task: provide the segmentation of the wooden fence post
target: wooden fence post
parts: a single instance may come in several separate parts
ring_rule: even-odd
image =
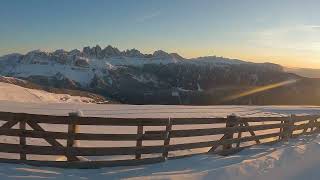
[[[282,139],[287,140],[290,138],[292,138],[293,131],[294,125],[295,115],[293,114],[289,116],[291,117],[283,122],[286,123],[286,124],[282,131],[283,132]]]
[[[162,157],[163,155],[163,158],[167,159],[168,157],[168,149],[167,147],[170,143],[170,132],[172,129],[172,125],[171,120],[169,117],[166,127],[164,143],[164,151]]]
[[[239,140],[242,136],[242,131],[239,131],[238,134],[238,138]],[[239,148],[241,143],[240,141],[238,142],[237,143],[236,147]],[[243,127],[243,123],[241,123],[240,122],[239,127]]]
[[[26,129],[26,120],[21,118],[20,120],[19,118],[19,129],[23,131],[23,132],[19,137],[20,145],[21,149],[20,156],[20,160],[26,160],[26,153],[24,151],[26,144],[26,138],[24,132]]]
[[[314,118],[314,123],[313,130],[312,128],[313,133],[319,132],[319,127],[318,122],[319,124],[318,119],[320,118],[316,118],[315,120]]]
[[[296,116],[295,114],[292,114],[290,118],[289,125],[288,134],[288,138],[292,138],[293,136],[294,127],[294,123]]]
[[[284,135],[283,134],[285,128],[283,127],[281,127],[280,130],[280,132],[278,140],[279,140],[283,139]],[[279,122],[282,124],[283,124],[286,122],[284,121]]]
[[[232,114],[233,115],[229,115],[227,118],[226,124],[226,128],[228,128],[235,127],[237,124],[238,119],[236,115]],[[233,139],[234,132],[227,132],[224,134],[224,138],[225,140],[229,140]],[[223,151],[232,149],[232,144],[225,144],[227,145],[223,145]]]
[[[140,147],[142,147],[143,139],[143,127],[142,123],[139,123],[138,127],[137,125],[137,132],[138,138],[136,142],[136,146],[139,150]],[[136,159],[141,159],[141,153],[139,152],[137,152],[135,156]]]
[[[67,160],[70,161],[75,161],[75,158],[71,158],[74,157],[71,155],[70,148],[75,146],[76,145],[75,140],[75,134],[78,130],[78,126],[75,121],[77,117],[79,117],[82,115],[78,112],[73,112],[69,113],[70,118],[70,122],[68,124],[68,131],[67,148]]]

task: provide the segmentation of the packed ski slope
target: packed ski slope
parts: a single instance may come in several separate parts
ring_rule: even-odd
[[[58,94],[50,93],[45,91],[32,89],[24,88],[16,85],[5,83],[0,82],[0,100],[3,101],[19,102],[36,103],[89,103],[94,101],[93,99],[84,97],[76,96],[72,96],[65,94]]]

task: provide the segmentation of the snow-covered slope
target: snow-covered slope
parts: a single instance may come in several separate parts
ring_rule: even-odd
[[[85,47],[82,51],[76,50],[69,51],[59,50],[52,52],[45,52],[38,50],[30,52],[24,55],[14,54],[0,57],[0,76],[6,76],[20,78],[42,86],[85,91],[92,92],[115,100],[122,103],[137,104],[175,104],[179,103],[188,104],[209,104],[212,102],[220,102],[219,96],[213,97],[216,93],[211,93],[213,89],[223,87],[245,87],[262,86],[273,83],[282,82],[291,79],[296,79],[295,75],[283,72],[281,66],[275,64],[265,63],[251,63],[245,61],[214,56],[189,59],[184,58],[175,53],[167,53],[160,50],[156,51],[152,54],[143,54],[137,50],[133,49],[132,50],[120,51],[116,48],[109,46],[103,49],[98,46],[94,47]],[[171,97],[171,90],[177,90],[186,95],[185,101],[181,102],[176,101],[176,99]],[[194,97],[193,92],[203,92],[203,95],[210,96],[211,102],[207,102],[203,100],[199,102],[191,97]],[[299,104],[311,104],[308,102],[302,102]],[[152,98],[144,95],[151,94]]]
[[[41,76],[48,77],[67,78],[80,84],[85,87],[89,85],[91,81],[95,76],[108,78],[109,71],[118,67],[125,66],[134,66],[139,67],[148,64],[162,65],[171,64],[180,64],[178,63],[197,65],[206,65],[210,64],[216,66],[223,66],[233,64],[243,64],[250,63],[239,60],[234,60],[221,57],[212,56],[208,57],[203,57],[191,59],[186,59],[175,53],[168,53],[161,50],[156,51],[152,54],[143,54],[135,49],[120,51],[116,48],[108,46],[104,49],[97,45],[96,47],[85,47],[82,51],[76,50],[69,51],[59,50],[52,52],[46,52],[38,50],[32,51],[24,55],[18,54],[12,54],[0,57],[0,75],[19,77],[26,78],[32,76]]]
[[[50,93],[45,91],[32,89],[24,88],[16,85],[5,83],[0,82],[0,101],[10,101],[17,102],[38,103],[89,103],[94,102],[94,100],[90,98],[77,96],[72,96],[65,94],[58,94]]]
[[[183,180],[187,179],[194,180],[267,180],[271,179],[284,180],[302,180],[304,179],[315,180],[319,179],[320,174],[318,168],[320,164],[320,159],[319,155],[320,151],[320,136],[315,135],[308,137],[307,136],[294,140],[292,140],[287,143],[281,143],[271,146],[257,146],[243,151],[232,156],[224,157],[205,155],[198,156],[176,160],[168,161],[162,164],[158,164],[141,167],[131,168],[105,169],[103,175],[105,176],[91,176],[97,179],[104,177],[111,178],[115,178],[120,177],[124,179],[136,180],[141,179],[160,179]]]
[[[34,167],[25,165],[5,164],[0,164],[0,179],[6,180],[17,179],[68,179],[72,180],[85,179],[95,180],[106,179],[116,180],[119,179],[127,179],[131,180],[146,179],[186,180],[209,180],[213,179],[220,180],[267,180],[271,179],[294,180],[306,179],[315,180],[319,179],[320,154],[320,136],[315,135],[311,136],[306,136],[269,146],[255,146],[249,149],[246,149],[239,153],[226,157],[215,155],[199,155],[191,157],[173,160],[169,160],[163,163],[148,165],[137,166],[94,169],[65,169],[42,167]],[[0,102],[0,111],[9,111],[47,114],[64,115],[71,111],[78,109],[82,110],[85,116],[134,117],[220,117],[235,113],[241,116],[285,116],[291,114],[320,114],[320,107],[300,106],[161,106],[105,105],[81,104],[77,105],[63,104],[39,104],[27,103],[5,102]],[[131,131],[125,127],[117,128],[111,127],[107,130],[102,127],[98,127],[82,126],[79,131],[90,132],[135,133],[137,129],[132,127]],[[80,142],[80,146],[104,146],[109,144],[102,144],[102,142],[89,144],[89,141]],[[52,131],[57,131],[64,130],[59,125],[42,126]],[[10,139],[2,135],[0,141],[5,139],[5,142],[15,143],[19,142],[19,139]],[[40,139],[34,138],[30,138],[31,144],[46,144]],[[127,146],[126,142],[121,142],[120,146]]]
[[[286,143],[281,143],[271,146],[256,146],[231,156],[224,157],[213,155],[201,155],[188,158],[167,161],[163,163],[142,166],[130,167],[100,168],[102,169],[65,169],[41,167],[34,167],[25,165],[7,164],[0,164],[0,176],[1,180],[23,179],[36,179],[77,180],[81,179],[98,180],[108,179],[113,180],[123,179],[130,180],[213,180],[268,180],[272,179],[277,180],[318,180],[320,175],[319,169],[320,163],[320,136],[306,136],[295,140],[291,140]]]

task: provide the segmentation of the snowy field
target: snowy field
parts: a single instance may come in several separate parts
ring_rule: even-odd
[[[320,137],[315,135],[291,140],[289,142],[281,143],[271,146],[254,146],[253,148],[247,149],[235,155],[224,157],[216,155],[197,155],[192,157],[174,160],[170,160],[163,163],[132,167],[124,167],[106,168],[91,170],[65,169],[41,167],[35,167],[24,165],[0,164],[0,179],[107,179],[197,179],[239,179],[243,180],[248,179],[302,179],[307,176],[310,179],[318,179],[319,175],[316,167],[320,164]],[[120,117],[132,118],[139,117],[224,117],[233,113],[239,116],[286,116],[292,114],[302,115],[313,114],[320,114],[320,107],[308,106],[169,106],[147,105],[142,106],[128,105],[106,105],[84,104],[42,103],[24,103],[18,102],[0,101],[0,111],[20,112],[55,115],[66,115],[72,111],[81,110],[85,116]],[[115,128],[106,130],[110,133],[130,132],[135,133],[136,129],[122,129]],[[100,133],[107,129],[83,127],[80,131]],[[53,126],[44,126],[46,130],[57,131],[61,131],[62,127]],[[80,142],[80,146],[96,146],[96,144],[84,143]],[[29,142],[32,144],[45,143],[34,139]],[[1,137],[0,140],[4,140],[14,143],[18,143],[6,138]],[[99,146],[107,146],[109,145],[99,143]],[[130,146],[135,144],[126,144],[125,146]],[[209,139],[200,139],[204,141]],[[122,142],[119,146],[123,146]]]
[[[287,116],[291,114],[301,115],[320,114],[320,107],[316,106],[189,106],[167,105],[138,105],[108,104],[104,105],[96,104],[90,104],[68,103],[70,104],[60,103],[41,102],[39,103],[21,102],[1,101],[0,99],[0,111],[19,112],[54,115],[66,115],[70,112],[74,111],[81,110],[85,116],[114,117],[133,118],[140,117],[151,118],[196,117],[225,117],[233,113],[239,116],[251,117],[272,116]]]
[[[166,179],[180,180],[189,179],[202,179],[233,180],[238,179],[242,180],[253,179],[286,179],[291,180],[306,179],[319,179],[319,174],[317,168],[320,164],[320,136],[303,137],[271,146],[255,146],[232,156],[224,157],[216,155],[197,155],[192,157],[167,161],[163,163],[132,167],[120,167],[89,170],[65,169],[41,167],[34,167],[25,165],[5,164],[0,164],[0,179],[70,179],[74,180],[83,179]],[[278,116],[287,116],[291,114],[301,115],[320,114],[320,107],[310,106],[182,106],[148,105],[139,106],[133,105],[100,105],[83,103],[83,97],[72,97],[62,94],[58,95],[42,91],[28,89],[13,85],[5,84],[0,84],[0,111],[55,115],[68,115],[69,112],[82,111],[85,116],[134,118],[141,117],[147,118],[200,117],[225,117],[231,114],[245,117]],[[98,133],[136,133],[136,127],[113,127],[81,126],[79,132]],[[135,142],[112,142],[83,141],[77,142],[78,146],[86,147],[95,146],[114,147],[135,146]],[[170,144],[215,140],[222,137],[205,136],[205,137],[171,139]],[[186,151],[170,152],[169,156],[207,152],[209,147]],[[42,127],[49,131],[66,131],[68,127],[61,125],[51,125],[41,124]],[[19,144],[19,139],[14,137],[0,136],[0,142]],[[27,144],[38,145],[48,145],[43,139],[27,138]],[[39,157],[32,155],[28,155],[28,159],[51,160],[64,160],[64,157]],[[209,125],[193,125],[192,127],[174,126],[173,129],[180,129],[209,128]],[[1,158],[18,158],[17,154],[0,153]],[[120,157],[100,157],[94,160],[103,160]],[[149,130],[159,130],[151,126]],[[144,142],[144,145],[158,145],[156,144],[149,144]],[[66,141],[58,140],[65,145]],[[80,157],[84,159],[93,157]]]
[[[100,180],[109,179],[107,180],[124,179],[136,180],[143,179],[161,179],[184,180],[195,180],[202,179],[213,180],[267,180],[271,179],[284,180],[299,180],[303,179],[318,180],[320,174],[318,169],[320,165],[320,136],[310,136],[295,139],[285,143],[281,143],[271,146],[256,146],[231,156],[224,157],[213,155],[201,155],[175,160],[170,160],[163,163],[132,167],[122,167],[95,169],[88,170],[66,169],[27,166],[25,165],[0,164],[0,180],[25,179],[68,179],[72,180],[87,179]]]
[[[83,97],[77,96],[71,96],[67,94],[58,94],[50,93],[45,91],[26,88],[11,84],[5,83],[0,82],[0,100],[3,101],[7,100],[8,101],[18,102],[39,103],[87,103],[94,102],[94,100],[90,98]]]

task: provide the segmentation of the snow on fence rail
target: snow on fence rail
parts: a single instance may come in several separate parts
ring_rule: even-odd
[[[269,144],[306,134],[320,132],[320,122],[317,121],[320,116],[303,116],[277,117],[242,117],[230,116],[226,118],[155,118],[151,119],[143,118],[130,119],[118,118],[85,117],[40,115],[20,113],[0,112],[0,120],[5,122],[0,128],[0,135],[19,137],[19,144],[12,144],[0,142],[0,152],[5,153],[15,153],[20,155],[20,159],[12,159],[0,158],[0,162],[17,163],[21,163],[39,166],[51,166],[69,168],[94,168],[110,166],[136,165],[160,162],[170,159],[179,158],[178,156],[170,156],[168,152],[194,149],[199,148],[211,148],[208,153],[217,153],[223,155],[231,154],[256,144]],[[137,127],[136,134],[102,134],[80,133],[75,130],[78,125],[103,126],[128,126]],[[99,141],[134,141],[137,145],[130,147],[78,147],[74,145],[76,140]],[[213,135],[221,135],[222,137],[216,140],[201,142],[194,142],[178,144],[171,144],[169,139],[176,138],[196,137]],[[116,155],[131,155],[136,158],[121,160],[85,161],[78,157],[83,156],[114,156]],[[28,155],[61,155],[67,157],[67,161],[33,160],[27,159]],[[185,129],[174,129],[173,126],[186,125],[198,125],[201,124],[219,124],[225,126],[212,128],[198,129],[193,128]],[[46,130],[39,124],[59,124],[68,126],[68,132],[55,132]],[[42,138],[52,146],[28,145],[26,138]],[[144,141],[162,141],[162,145],[143,146]],[[157,131],[143,130],[149,126],[165,127],[165,130]],[[142,157],[146,154],[161,154],[157,157]],[[261,130],[275,130],[264,134],[259,134]],[[66,146],[59,142],[58,139],[66,140]],[[263,139],[274,138],[270,141],[261,142]],[[15,129],[11,128],[19,123],[19,127]],[[250,136],[242,136],[246,131]],[[255,142],[249,145],[246,142]],[[273,124],[263,124],[268,122]]]

